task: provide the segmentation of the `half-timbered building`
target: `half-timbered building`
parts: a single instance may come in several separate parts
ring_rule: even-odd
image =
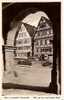
[[[41,17],[40,21],[39,21],[35,35],[34,40],[34,55],[38,57],[41,57],[41,55],[47,56],[49,59],[50,60],[52,61],[53,59],[53,33],[52,26],[50,21],[44,17]]]

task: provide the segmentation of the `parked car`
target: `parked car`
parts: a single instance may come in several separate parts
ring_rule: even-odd
[[[52,63],[48,61],[44,61],[46,62],[42,62],[42,66],[50,66]]]
[[[20,60],[19,59],[18,64],[23,65],[32,65],[31,61],[28,59],[24,59],[26,60]]]

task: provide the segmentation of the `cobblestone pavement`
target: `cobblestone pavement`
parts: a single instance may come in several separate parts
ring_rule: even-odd
[[[33,60],[32,66],[24,65],[25,66],[21,65],[13,66],[13,69],[10,71],[3,74],[5,74],[4,77],[5,75],[4,79],[4,83],[9,82],[15,83],[18,84],[30,85],[39,86],[48,86],[51,80],[51,68],[49,67],[45,67],[41,66],[41,63],[37,61],[35,63]]]
[[[51,72],[52,68],[48,66],[46,67],[42,66],[41,63],[42,62],[36,61],[37,62],[33,61],[32,64],[32,66],[24,65],[25,66],[19,65],[14,66],[12,70],[8,72],[5,72],[4,75],[5,76],[3,82],[4,83],[10,83],[8,82],[22,85],[39,86],[49,86],[49,84],[51,81]],[[19,94],[23,93],[21,94],[29,93],[33,93],[33,92],[29,91],[25,90],[27,91],[23,90],[19,90],[16,92],[20,91],[21,93]],[[4,90],[4,94],[8,93],[8,91],[12,91],[14,90],[10,90],[6,91],[8,90]],[[40,94],[44,94],[46,93],[42,93]],[[34,93],[38,93],[37,94],[39,93],[35,92]]]

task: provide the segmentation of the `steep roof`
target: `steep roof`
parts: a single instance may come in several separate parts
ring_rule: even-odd
[[[37,27],[39,26],[41,21],[43,22],[40,24],[44,25],[41,27],[46,27],[46,22],[51,28],[52,26],[52,24],[50,20],[42,16],[41,17],[40,19]]]
[[[46,15],[47,14],[41,11],[39,11],[33,14],[32,13],[25,17],[22,21],[23,22],[31,25],[37,27],[39,22],[41,18],[41,16],[42,16],[49,20],[48,16]]]
[[[30,36],[31,36],[32,38],[35,33],[36,28],[35,27],[25,23],[23,23],[27,30]]]

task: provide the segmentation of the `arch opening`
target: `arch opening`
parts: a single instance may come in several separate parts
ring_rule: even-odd
[[[32,66],[32,63],[34,63],[32,62],[33,60],[38,61],[39,63],[41,63],[42,66],[44,67],[45,66],[47,67],[47,66],[51,68],[51,70],[53,70],[53,69],[56,70],[53,68],[53,57],[54,55],[53,55],[53,28],[50,20],[48,17],[44,12],[38,11],[37,12],[33,13],[30,12],[31,13],[24,17],[23,19],[21,20],[16,24],[16,26],[15,26],[16,27],[11,30],[11,31],[10,30],[7,37],[6,46],[5,49],[7,50],[5,52],[6,52],[6,56],[8,57],[6,59],[8,59],[9,58],[8,64],[7,64],[7,70],[9,66],[9,64],[11,64],[13,70],[15,70],[13,69],[13,63],[12,62],[14,62],[14,65],[18,64],[18,65],[23,65],[23,64]],[[50,74],[50,80],[49,83],[52,81],[53,81],[53,84],[55,84],[52,86],[52,85],[50,85],[51,86],[51,88],[50,87],[48,89],[50,89],[51,92],[53,91],[53,92],[57,92],[56,80],[57,81],[57,79],[55,80],[55,83],[54,83],[54,80],[52,79],[51,75],[53,76],[55,72],[54,71],[50,71],[49,75]],[[54,90],[54,86],[56,86],[56,90]],[[32,83],[29,84],[29,85],[32,85]],[[51,91],[51,88],[53,89],[53,90]],[[8,49],[9,49],[9,52],[8,52]],[[53,72],[53,75],[51,74]],[[38,86],[39,84],[36,85]],[[34,21],[33,19],[35,19]],[[27,62],[29,63],[27,64]],[[10,58],[9,58],[10,55]],[[43,83],[41,84],[42,85]],[[38,15],[40,15],[38,16]],[[32,18],[34,18],[32,19]],[[8,47],[10,47],[8,48]],[[13,55],[11,56],[11,55]],[[10,59],[11,58],[11,60]],[[27,59],[25,60],[25,59]],[[24,61],[26,61],[24,62]],[[36,17],[37,17],[37,18]],[[12,51],[11,51],[12,50]],[[7,55],[8,55],[8,56]],[[27,60],[28,59],[28,60]],[[11,63],[10,63],[11,62]],[[11,63],[12,63],[12,64]],[[33,83],[34,84],[34,83]],[[49,84],[48,84],[49,85]],[[53,87],[53,88],[52,87]]]

